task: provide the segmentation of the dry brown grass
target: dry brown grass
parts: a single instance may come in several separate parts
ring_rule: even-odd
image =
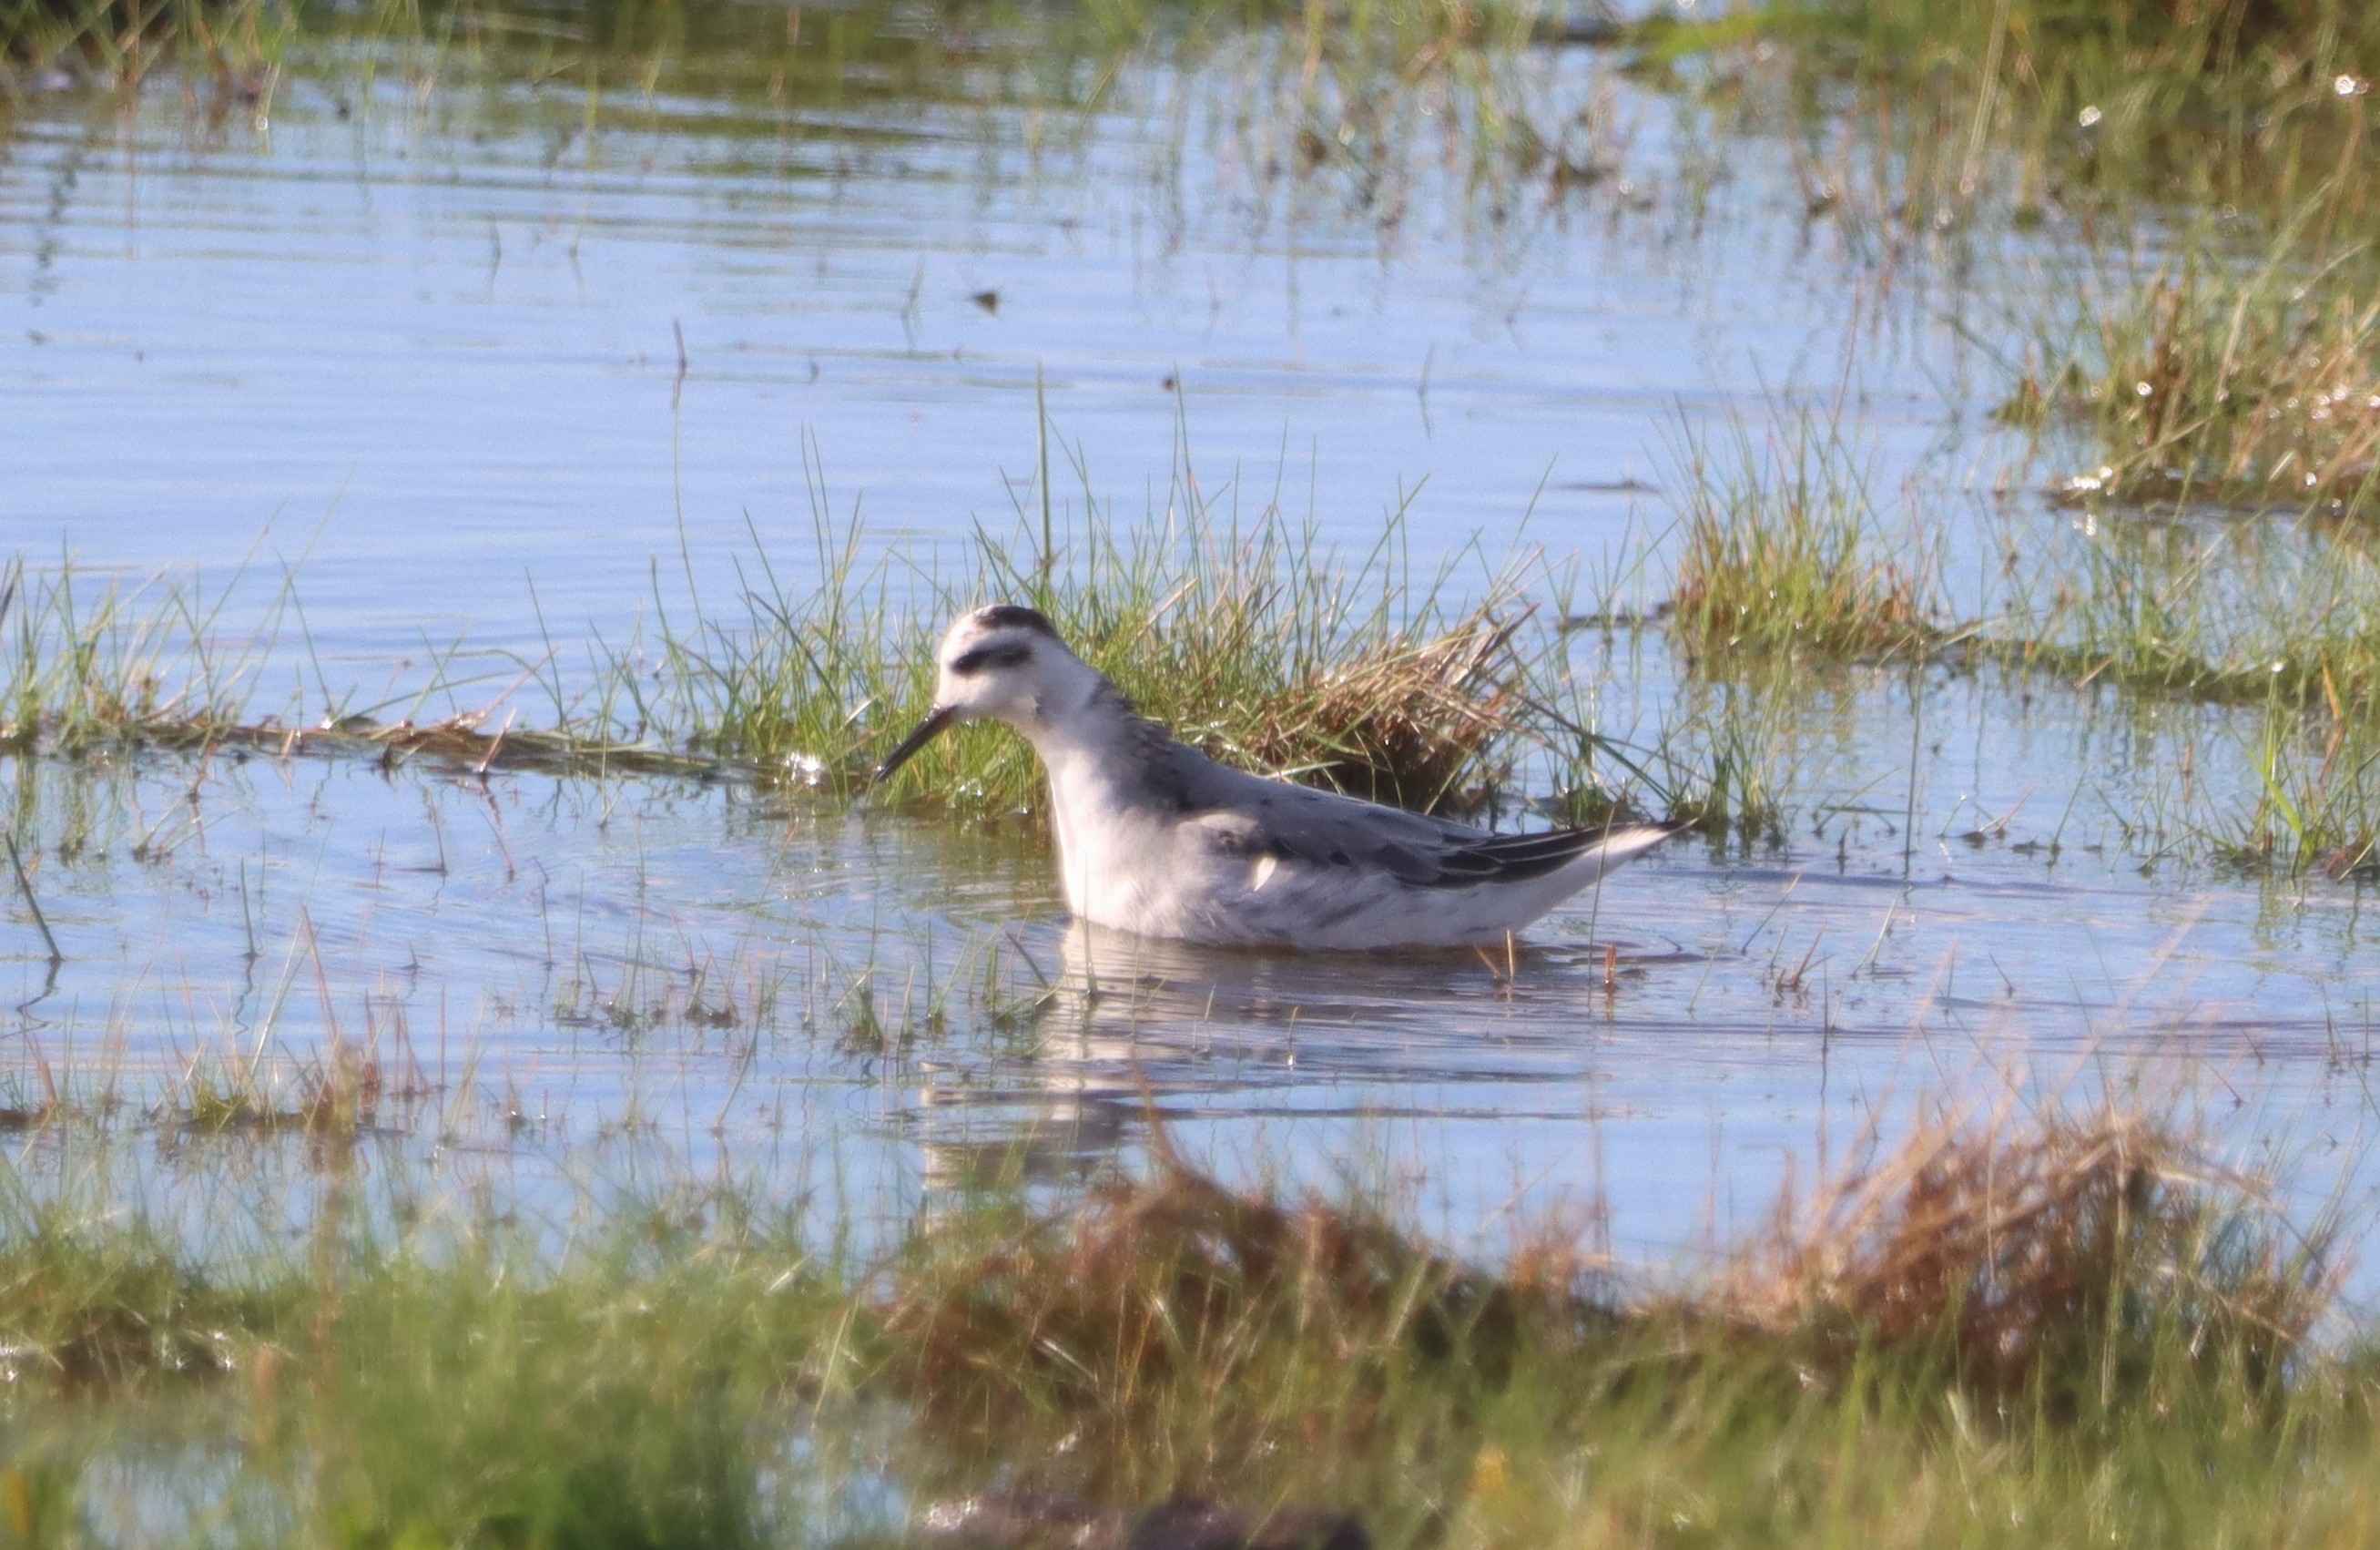
[[[997,1449],[1027,1484],[1123,1501],[1156,1487],[1227,1485],[1292,1435],[1311,1450],[1376,1448],[1484,1413],[1512,1393],[1548,1385],[1582,1395],[1639,1393],[1648,1378],[1687,1388],[1774,1369],[1829,1386],[1876,1367],[2022,1403],[2055,1425],[2221,1377],[2251,1396],[2277,1385],[2332,1295],[2323,1240],[2299,1238],[2251,1182],[2207,1164],[2190,1137],[2145,1116],[2112,1111],[1973,1127],[1937,1120],[1798,1203],[1714,1275],[1632,1297],[1578,1234],[1546,1232],[1491,1271],[1436,1250],[1380,1215],[1310,1199],[1289,1204],[1232,1191],[1169,1161],[1151,1182],[1111,1185],[1064,1216],[1030,1215],[985,1235],[981,1220],[926,1241],[879,1305],[899,1382],[936,1434],[966,1449]]]
[[[1365,1433],[1392,1363],[1462,1361],[1467,1371],[1501,1378],[1524,1303],[1545,1304],[1536,1290],[1464,1265],[1399,1231],[1388,1220],[1311,1200],[1292,1206],[1232,1191],[1180,1166],[1166,1166],[1154,1182],[1111,1185],[1062,1220],[1036,1219],[913,1267],[884,1309],[887,1333],[902,1353],[901,1373],[934,1426],[988,1443],[1058,1413],[1094,1422],[1106,1444],[1080,1454],[1087,1476],[1062,1482],[1105,1495],[1131,1475],[1130,1446],[1198,1411],[1214,1427],[1202,1450],[1247,1457],[1268,1427],[1261,1415],[1217,1416],[1240,1398],[1330,1393],[1328,1407],[1295,1405],[1310,1440],[1352,1441]]]
[[[728,760],[549,729],[516,729],[506,721],[490,732],[491,714],[480,710],[426,724],[405,721],[384,724],[355,715],[310,726],[287,725],[271,718],[252,721],[212,715],[151,714],[125,719],[112,726],[109,739],[118,747],[170,751],[207,757],[221,751],[236,755],[352,757],[370,761],[391,769],[419,760],[443,770],[480,775],[501,771],[582,776],[618,775],[715,775],[743,767]],[[20,752],[41,746],[35,731],[12,739],[0,735],[0,750]]]
[[[1422,810],[1463,805],[1470,794],[1463,787],[1492,763],[1497,748],[1528,733],[1523,686],[1530,672],[1512,644],[1520,626],[1480,612],[1435,639],[1394,641],[1384,650],[1330,665],[1269,705],[1244,751],[1259,767],[1290,771],[1305,780],[1373,799]]]
[[[357,715],[312,727],[282,726],[273,723],[150,729],[142,740],[150,746],[230,747],[286,757],[302,753],[370,758],[391,768],[420,758],[445,769],[481,774],[501,770],[572,775],[712,775],[729,768],[728,761],[556,730],[515,728],[508,717],[490,731],[491,714],[482,710],[423,725],[406,720],[383,725]]]
[[[2000,1393],[2089,1382],[2107,1398],[2117,1363],[2153,1352],[2168,1322],[2184,1326],[2191,1349],[2221,1350],[2263,1376],[2300,1345],[2331,1296],[2323,1241],[2298,1237],[2250,1180],[2214,1165],[2168,1125],[2135,1113],[2104,1109],[2018,1127],[2007,1117],[1975,1128],[1937,1117],[1873,1163],[1828,1184],[1803,1206],[1781,1208],[1774,1230],[1745,1251],[1700,1300],[1750,1329],[1779,1336],[1800,1330],[1841,1333],[1869,1346],[1922,1348],[1946,1342],[1962,1377]]]

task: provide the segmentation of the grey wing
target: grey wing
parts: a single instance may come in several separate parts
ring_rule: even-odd
[[[1456,888],[1487,883],[1524,881],[1550,873],[1625,832],[1597,828],[1497,835],[1452,822],[1230,770],[1184,749],[1196,766],[1181,768],[1181,794],[1189,808],[1231,815],[1232,823],[1212,825],[1220,841],[1234,849],[1316,865],[1380,871],[1412,886]]]

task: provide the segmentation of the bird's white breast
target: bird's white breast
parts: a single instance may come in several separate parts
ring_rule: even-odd
[[[1098,925],[1148,934],[1218,941],[1217,913],[1251,892],[1259,868],[1270,871],[1270,858],[1248,859],[1226,855],[1210,827],[1220,814],[1184,815],[1137,805],[1126,799],[1095,758],[1062,753],[1049,763],[1061,880],[1072,912]]]

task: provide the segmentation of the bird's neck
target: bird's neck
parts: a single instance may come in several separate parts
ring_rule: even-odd
[[[1093,674],[1076,693],[1050,699],[1037,706],[1033,714],[1012,723],[1031,743],[1050,775],[1054,798],[1062,805],[1071,788],[1111,777],[1120,761],[1154,728],[1135,712],[1131,702],[1104,677]]]
[[[1045,701],[1032,716],[1013,722],[1033,745],[1046,770],[1050,799],[1050,823],[1058,851],[1059,869],[1070,909],[1079,917],[1104,919],[1102,897],[1114,887],[1119,825],[1145,806],[1146,758],[1140,751],[1153,738],[1162,742],[1165,733],[1135,714],[1128,700],[1103,678],[1096,678],[1087,692],[1063,711]]]

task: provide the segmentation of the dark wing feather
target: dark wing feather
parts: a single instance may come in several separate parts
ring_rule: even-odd
[[[1525,881],[1554,872],[1607,841],[1618,830],[1601,827],[1499,835],[1457,823],[1263,778],[1216,764],[1176,742],[1163,778],[1176,795],[1180,811],[1229,817],[1214,827],[1217,842],[1235,850],[1315,865],[1379,871],[1419,888],[1461,888],[1487,883]]]
[[[1450,848],[1439,859],[1439,875],[1424,885],[1449,887],[1495,881],[1517,882],[1535,878],[1555,871],[1605,841],[1608,831],[1573,829],[1524,834],[1500,835]]]

